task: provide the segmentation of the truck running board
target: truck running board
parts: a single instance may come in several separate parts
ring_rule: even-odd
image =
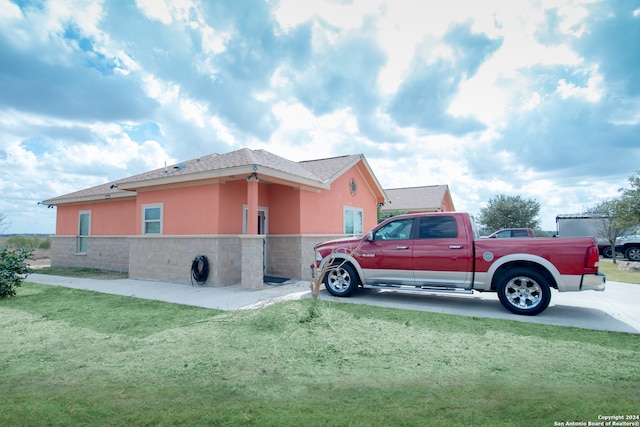
[[[417,285],[399,285],[377,284],[368,284],[361,287],[368,289],[386,289],[393,290],[414,291],[418,291],[440,293],[465,294],[473,294],[473,290],[471,289],[448,288],[444,287],[421,286]]]

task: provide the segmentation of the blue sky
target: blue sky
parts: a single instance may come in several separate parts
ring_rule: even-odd
[[[56,212],[36,202],[209,153],[224,153],[244,147],[266,150],[294,161],[363,153],[384,188],[448,184],[457,210],[475,214],[496,194],[517,195],[539,201],[543,229],[554,229],[556,214],[577,212],[615,195],[640,166],[640,2],[583,0],[494,1],[452,0],[445,2],[405,0],[246,0],[32,1],[0,0],[0,212],[6,216],[9,233],[54,233]]]

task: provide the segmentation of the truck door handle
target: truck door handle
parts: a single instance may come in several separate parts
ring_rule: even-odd
[[[396,249],[401,250],[409,249],[409,246],[396,246]]]
[[[450,245],[449,248],[452,249],[462,249],[462,245]]]

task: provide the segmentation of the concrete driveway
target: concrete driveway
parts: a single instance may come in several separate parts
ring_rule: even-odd
[[[536,316],[523,316],[512,314],[503,307],[495,293],[476,293],[472,295],[460,295],[419,292],[405,292],[385,290],[361,290],[349,298],[341,298],[333,297],[323,290],[320,299],[333,301],[365,304],[424,311],[520,321],[619,332],[640,334],[640,285],[612,282],[608,282],[605,292],[588,291],[559,293],[554,289],[549,307],[542,313]]]
[[[360,290],[349,298],[335,298],[323,289],[320,294],[321,300],[372,305],[433,312],[502,319],[602,330],[640,334],[640,285],[612,282],[608,282],[605,292],[594,291],[561,293],[553,291],[550,307],[538,316],[521,316],[513,314],[502,307],[495,293],[477,293],[473,295],[459,295],[417,292],[405,292],[382,290]],[[37,274],[31,274],[27,281],[181,304],[223,310],[252,309],[283,301],[310,297],[309,282],[304,281],[287,283],[277,286],[265,285],[260,290],[245,290],[237,286],[218,287],[198,286],[165,282],[128,279],[108,280],[83,279]]]

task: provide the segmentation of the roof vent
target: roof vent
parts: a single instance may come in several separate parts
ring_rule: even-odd
[[[176,164],[178,165],[174,165],[173,168],[176,171],[182,170],[186,168],[186,165],[184,164]]]

